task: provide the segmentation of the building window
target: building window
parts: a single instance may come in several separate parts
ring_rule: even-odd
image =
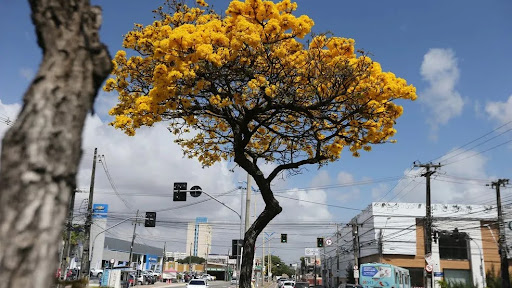
[[[448,269],[444,269],[444,278],[447,283],[454,285],[460,285],[461,287],[468,286],[472,284],[471,274],[470,270]]]
[[[468,260],[468,235],[465,233],[461,233],[456,229],[453,231],[445,231],[439,232],[439,247],[440,259],[461,260]]]
[[[423,277],[424,273],[424,269],[422,268],[405,268],[409,270],[410,276],[411,287],[424,287],[424,279]]]

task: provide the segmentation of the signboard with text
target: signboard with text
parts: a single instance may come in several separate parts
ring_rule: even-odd
[[[320,254],[319,248],[305,248],[305,256],[319,256]]]

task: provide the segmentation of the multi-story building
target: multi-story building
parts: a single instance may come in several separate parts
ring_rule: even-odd
[[[197,217],[195,223],[188,223],[187,235],[186,250],[187,255],[197,256],[198,257],[207,258],[207,256],[211,250],[211,240],[212,230],[211,226],[207,222],[207,217]]]
[[[486,288],[486,273],[493,270],[497,273],[500,269],[500,260],[498,246],[499,232],[497,222],[497,210],[495,205],[432,204],[432,255],[425,255],[426,234],[425,230],[426,206],[421,203],[396,203],[374,202],[330,237],[331,245],[324,248],[322,260],[323,276],[328,287],[336,287],[336,283],[346,282],[351,267],[358,263],[382,262],[408,268],[411,274],[411,283],[413,287],[425,287],[425,270],[433,269],[435,288],[440,287],[436,280],[455,281]],[[507,248],[512,242],[511,235],[507,235]],[[506,224],[507,234],[512,231]],[[427,259],[431,264],[428,268]]]

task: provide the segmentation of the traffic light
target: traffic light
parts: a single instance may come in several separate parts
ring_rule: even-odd
[[[287,243],[287,234],[281,234],[281,243]]]
[[[318,239],[317,237],[317,247],[323,247],[324,245],[324,238],[319,237]]]
[[[186,201],[187,191],[187,183],[185,182],[175,182],[173,188],[173,201]]]
[[[156,212],[146,212],[145,221],[144,226],[147,227],[155,227],[156,221]]]

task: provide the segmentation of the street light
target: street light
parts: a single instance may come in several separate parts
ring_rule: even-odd
[[[195,189],[194,193],[199,194],[198,196],[202,193],[206,194],[208,196],[212,199],[219,203],[233,212],[239,217],[240,223],[240,234],[239,236],[241,240],[242,236],[242,218],[241,214],[213,196],[203,190],[198,186],[193,186],[198,188],[200,189]],[[238,252],[239,249],[237,249],[237,263],[238,274],[240,273],[241,269],[241,265],[240,256]],[[238,283],[240,283],[240,277],[241,276],[237,275],[238,279]],[[238,241],[237,242],[237,248],[240,245]]]
[[[478,248],[479,249],[480,259],[480,271],[483,282],[483,287],[486,287],[486,281],[484,273],[483,261],[482,250],[479,244],[473,238],[468,235],[467,238],[474,242]]]

